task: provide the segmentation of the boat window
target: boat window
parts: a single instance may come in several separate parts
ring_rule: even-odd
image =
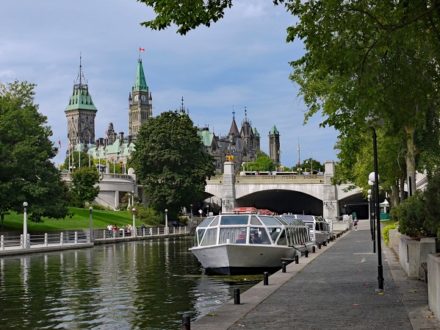
[[[246,242],[246,228],[244,227],[221,227],[220,229],[219,244],[232,243],[241,244],[245,244]]]
[[[252,216],[251,219],[251,225],[262,225],[261,221],[255,216]]]
[[[281,225],[279,221],[275,218],[270,216],[260,216],[260,218],[264,224],[264,225],[269,226],[279,226]]]
[[[197,245],[199,245],[202,239],[204,232],[205,234],[206,229],[202,228],[201,228],[197,230]]]
[[[282,230],[282,231],[279,238],[277,242],[277,245],[285,245],[283,246],[287,245],[287,241],[285,231],[286,230]]]
[[[248,223],[248,216],[246,215],[233,216],[229,216],[223,215],[221,218],[221,225],[247,225]]]
[[[263,228],[250,227],[249,243],[252,244],[271,244],[271,242],[267,233],[265,229]]]
[[[208,227],[210,223],[211,223],[214,218],[215,217],[208,217],[204,219],[198,226],[199,227]]]
[[[209,227],[217,226],[219,222],[219,218],[217,216],[211,223],[209,226],[211,226]]]
[[[306,223],[307,227],[309,227],[312,231],[313,229],[313,223]]]
[[[276,240],[280,234],[281,232],[281,228],[279,227],[275,227],[277,228],[271,227],[273,228],[267,228],[270,236],[272,240],[272,242],[276,242]]]
[[[207,229],[202,241],[200,245],[202,246],[215,245],[216,245],[217,233],[217,228],[210,228],[208,229]]]

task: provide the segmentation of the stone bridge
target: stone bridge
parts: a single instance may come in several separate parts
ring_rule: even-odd
[[[367,202],[362,195],[360,189],[344,185],[332,185],[332,178],[334,174],[334,162],[325,162],[325,172],[321,175],[268,175],[236,176],[233,167],[233,163],[226,162],[223,177],[216,177],[208,180],[205,191],[209,197],[209,201],[220,206],[223,212],[231,211],[235,206],[254,206],[258,208],[267,208],[279,212],[305,213],[322,215],[327,219],[336,219],[340,214],[353,211],[362,212],[367,209]]]

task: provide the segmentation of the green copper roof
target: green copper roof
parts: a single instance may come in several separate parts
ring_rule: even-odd
[[[260,137],[260,135],[256,128],[254,126],[253,131],[253,132],[256,137]]]
[[[271,136],[272,135],[279,134],[279,131],[277,129],[275,125],[274,125],[272,129],[270,131]]]
[[[209,130],[199,130],[198,133],[199,137],[201,138],[202,142],[203,143],[205,147],[210,147],[212,144],[212,142],[214,135],[213,133],[208,131]]]
[[[136,77],[134,86],[132,88],[133,91],[148,91],[148,86],[147,86],[143,68],[142,61],[143,60],[139,59],[138,62],[136,73]]]
[[[88,90],[88,86],[84,84],[75,84],[74,87],[72,96],[70,98],[68,106],[67,106],[65,111],[78,110],[78,109],[85,110],[98,111],[93,103],[93,102]]]

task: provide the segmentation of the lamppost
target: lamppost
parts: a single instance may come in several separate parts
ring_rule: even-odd
[[[372,191],[370,188],[368,191],[368,209],[370,225],[370,231],[371,237],[373,244],[373,253],[377,252],[376,251],[375,232],[375,228],[374,217],[372,216],[373,212],[373,208],[372,206],[373,202],[372,195]],[[372,185],[372,183],[369,179],[368,183],[371,187]]]
[[[28,204],[27,202],[23,202],[24,211],[23,220],[23,236],[22,247],[24,248],[28,248],[29,246],[28,247],[27,230],[27,208]]]
[[[135,192],[133,191],[131,191],[131,195],[132,201],[131,200],[132,206],[134,206],[134,200]]]
[[[193,208],[193,204],[190,204],[190,221],[192,224],[193,216],[193,210],[192,212]]]
[[[135,214],[136,210],[133,206],[132,211],[132,236],[135,237],[137,236],[137,233],[135,219]]]
[[[165,209],[165,234],[168,234],[168,209]]]
[[[382,261],[381,240],[380,216],[379,195],[379,186],[378,182],[379,180],[377,170],[377,152],[376,135],[374,129],[374,140],[373,138],[374,144],[374,164],[375,172],[371,172],[368,179],[374,183],[374,202],[376,230],[377,251],[378,261],[378,288],[381,292],[384,287],[384,282]]]
[[[93,237],[93,217],[92,215],[93,211],[93,207],[90,206],[89,209],[89,243],[93,242],[94,238]]]

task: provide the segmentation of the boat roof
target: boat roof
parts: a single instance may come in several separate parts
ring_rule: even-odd
[[[271,227],[280,227],[284,226],[295,225],[304,226],[304,224],[301,220],[292,218],[291,217],[285,218],[278,216],[274,216],[249,213],[250,214],[223,214],[215,216],[211,216],[204,219],[197,227],[200,228],[206,228],[216,226],[233,226],[237,225],[242,226],[247,225],[251,225]]]

